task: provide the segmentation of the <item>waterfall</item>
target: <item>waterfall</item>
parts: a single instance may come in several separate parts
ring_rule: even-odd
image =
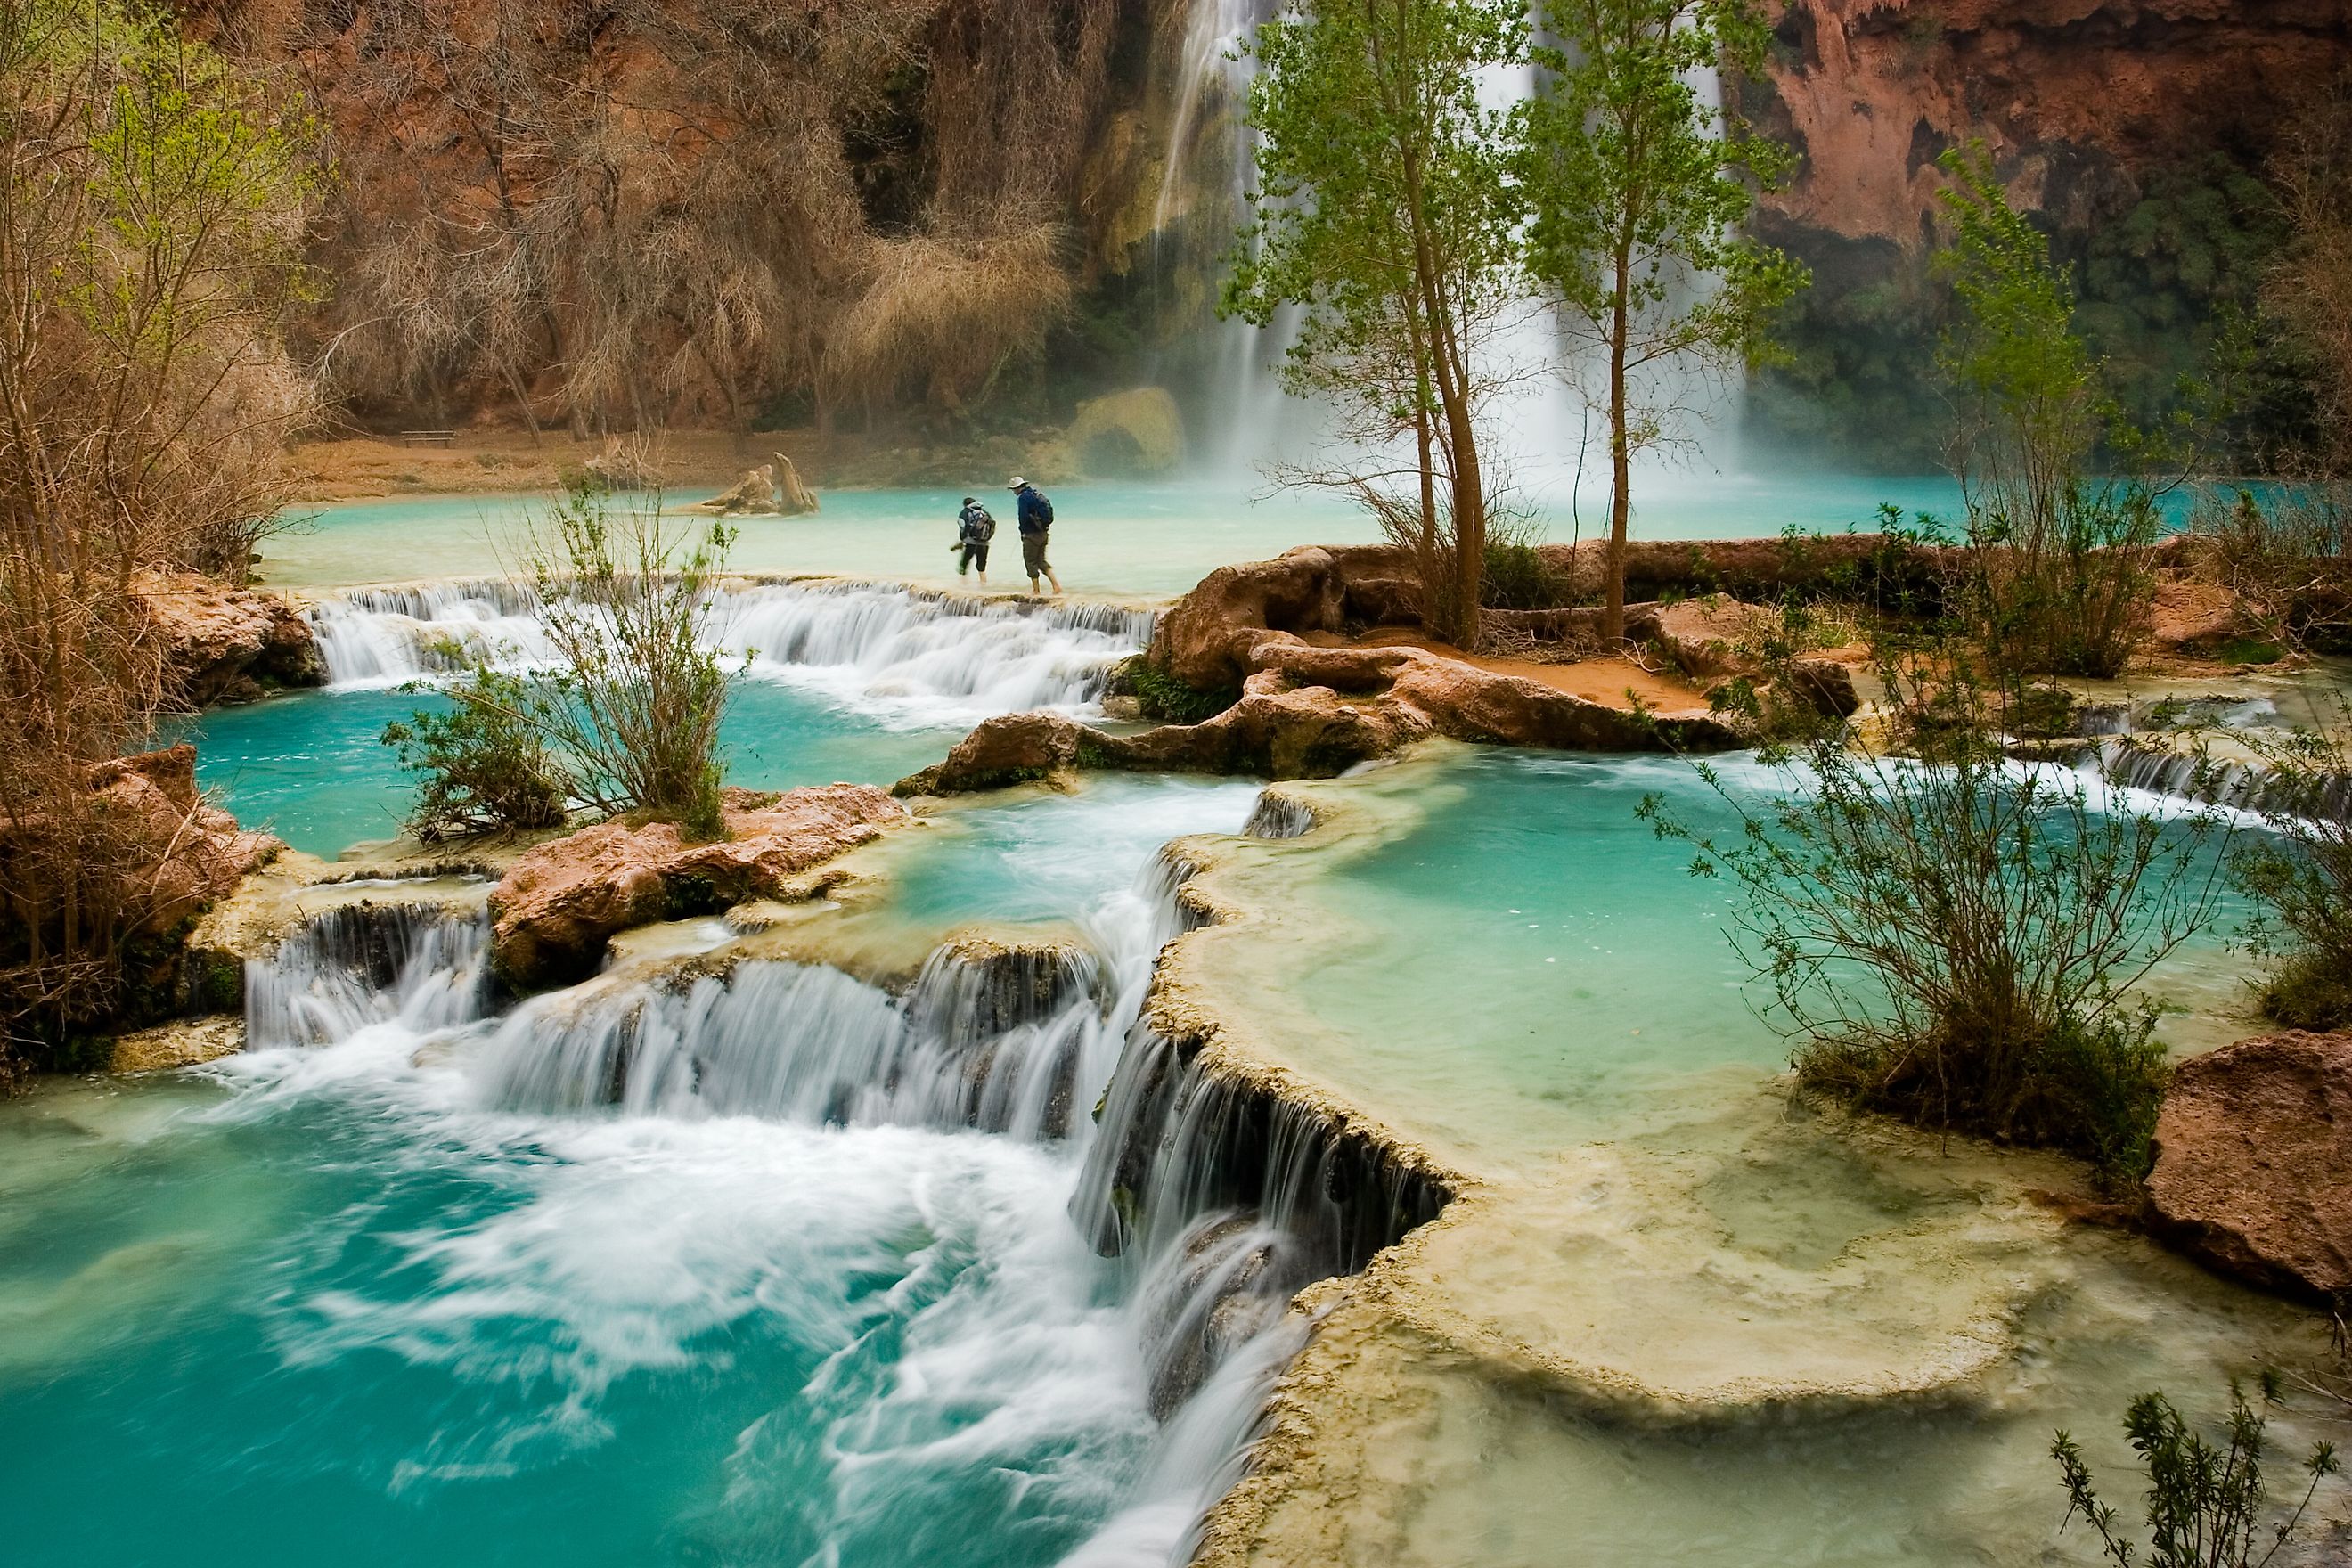
[[[362,903],[341,906],[311,919],[266,959],[248,960],[246,966],[246,1021],[248,1049],[320,1045],[341,1041],[375,1024],[395,1023],[418,1035],[479,1018],[488,995],[488,916],[455,916],[437,906]]]
[[[527,665],[545,662],[551,654],[536,616],[540,602],[528,584],[492,579],[351,590],[317,601],[306,613],[331,686],[345,689],[382,688],[460,669],[468,659],[486,656]]]
[[[712,614],[714,642],[752,655],[752,674],[807,685],[854,706],[915,718],[973,720],[995,713],[1052,708],[1078,711],[1099,703],[1111,667],[1148,645],[1156,619],[1151,612],[1103,604],[987,599],[885,585],[822,584],[753,586],[719,596]]]
[[[1156,620],[1151,611],[1087,602],[1035,603],[972,597],[879,584],[752,584],[730,586],[713,595],[704,620],[712,647],[751,658],[751,675],[805,685],[855,707],[927,721],[955,721],[1037,708],[1081,710],[1099,702],[1110,667],[1148,644]],[[525,584],[491,580],[351,591],[319,601],[308,614],[332,685],[343,689],[382,688],[456,671],[470,658],[488,656],[516,668],[541,668],[552,660],[535,595]]]
[[[1573,503],[1579,484],[1606,497],[1606,462],[1580,462],[1580,447],[1606,434],[1588,414],[1601,388],[1586,383],[1599,363],[1588,347],[1572,342],[1560,315],[1541,299],[1529,297],[1492,329],[1477,355],[1480,373],[1499,387],[1488,405],[1481,455],[1498,484],[1516,489],[1535,503]],[[1274,369],[1299,335],[1299,314],[1287,311],[1265,330],[1232,321],[1219,325],[1203,405],[1208,432],[1199,447],[1237,470],[1318,440],[1321,411],[1305,408],[1283,394]],[[1234,46],[1280,8],[1270,0],[1193,0],[1178,67],[1167,153],[1153,228],[1163,234],[1180,218],[1179,197],[1199,178],[1192,168],[1203,108],[1215,96],[1237,104],[1246,100],[1255,62],[1233,58]],[[1737,468],[1740,385],[1721,385],[1675,365],[1654,365],[1635,373],[1643,399],[1667,411],[1670,440],[1643,466],[1668,466],[1696,454],[1705,468]],[[1502,109],[1532,96],[1538,84],[1532,65],[1489,72],[1480,89],[1488,108]],[[1240,215],[1255,177],[1254,138],[1244,131],[1235,140],[1229,182],[1234,209]],[[1719,114],[1723,104],[1719,72],[1710,66],[1694,72],[1688,82],[1704,110]],[[1675,285],[1685,296],[1706,297],[1717,287],[1711,278],[1684,278]]]
[[[1302,837],[1313,829],[1318,819],[1310,805],[1288,794],[1271,788],[1262,791],[1242,832],[1242,836],[1267,839],[1287,839]]]
[[[2352,821],[2352,773],[2332,773],[2304,783],[2280,780],[2268,766],[2257,761],[2218,762],[2191,752],[2143,742],[2127,733],[2101,741],[2092,754],[2088,766],[2108,783],[2226,808],[2257,813],[2285,810],[2338,821]]]
[[[446,1035],[485,1015],[488,922],[386,901],[322,914],[248,970],[248,1018],[255,1044],[328,1047],[370,1038],[369,1062],[425,1064],[412,1041],[439,1031],[451,1044],[430,1058],[466,1088],[434,1095],[521,1127],[610,1118],[660,1127],[751,1118],[821,1127],[895,1126],[1007,1138],[1065,1151],[1059,1202],[1101,1263],[1141,1373],[1133,1392],[1155,1423],[1149,1451],[1121,1505],[1065,1562],[1083,1565],[1182,1561],[1204,1512],[1239,1474],[1273,1381],[1303,1341],[1291,1298],[1314,1279],[1353,1268],[1434,1211],[1446,1194],[1365,1141],[1254,1086],[1224,1079],[1139,1022],[1160,951],[1196,921],[1178,895],[1192,868],[1165,849],[1123,891],[1098,900],[1079,917],[1084,942],[951,941],[932,953],[902,995],[822,964],[743,958],[723,971],[664,982],[613,974],[522,1004],[500,1021]],[[1262,800],[1252,820],[1288,821],[1297,804]]]

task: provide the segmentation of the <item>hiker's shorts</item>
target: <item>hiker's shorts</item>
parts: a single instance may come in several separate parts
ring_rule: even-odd
[[[1047,559],[1047,535],[1042,532],[1021,535],[1023,558],[1025,574],[1033,578],[1051,573],[1052,569]]]
[[[975,567],[984,575],[988,566],[989,545],[984,542],[967,542],[961,546],[961,557],[958,569],[959,575],[966,574],[969,570]]]

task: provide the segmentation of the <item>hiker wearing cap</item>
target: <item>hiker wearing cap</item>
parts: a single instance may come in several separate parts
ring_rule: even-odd
[[[961,553],[957,573],[961,578],[976,566],[981,587],[985,588],[989,547],[996,524],[992,515],[971,496],[965,496],[959,514],[957,540],[950,548]]]
[[[1050,500],[1017,475],[1007,485],[1016,495],[1018,531],[1021,537],[1024,565],[1034,595],[1041,573],[1051,584],[1053,593],[1057,595],[1063,591],[1047,558],[1047,540],[1055,516]]]

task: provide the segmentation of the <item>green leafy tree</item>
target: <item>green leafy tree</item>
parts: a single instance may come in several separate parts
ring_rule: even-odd
[[[2163,530],[2156,500],[2162,486],[2135,471],[2178,460],[2174,444],[2194,416],[2159,440],[2128,427],[2102,385],[2102,368],[2077,331],[2072,272],[2052,261],[2047,240],[2009,201],[1981,146],[1949,151],[1939,162],[1951,181],[1941,194],[1953,235],[1938,263],[1951,279],[1958,313],[1939,356],[1955,404],[1948,461],[1964,491],[1969,544],[1969,595],[1977,635],[1996,668],[2006,678],[2045,672],[2110,678],[2120,672],[2145,624],[2153,591],[2152,552]],[[2087,461],[2104,434],[2125,475],[2111,479],[2089,477]]]
[[[387,724],[380,740],[396,750],[401,765],[417,775],[417,790],[404,826],[423,842],[558,826],[565,821],[572,781],[551,750],[541,720],[540,697],[522,677],[498,668],[484,656],[473,660],[465,678],[445,692],[453,706],[446,710],[416,710],[408,721]]]
[[[1549,44],[1535,50],[1540,87],[1528,117],[1523,176],[1532,213],[1528,270],[1558,296],[1573,335],[1596,351],[1598,384],[1580,388],[1607,420],[1612,480],[1603,635],[1622,637],[1633,458],[1672,436],[1678,407],[1674,374],[1696,369],[1718,371],[1767,357],[1770,319],[1808,279],[1801,267],[1743,233],[1758,191],[1779,184],[1795,163],[1791,153],[1700,100],[1691,79],[1717,64],[1752,71],[1760,65],[1769,35],[1752,0],[1546,0],[1540,10]]]
[[[1479,412],[1497,385],[1481,349],[1526,299],[1517,263],[1521,221],[1509,169],[1521,110],[1490,109],[1480,96],[1481,75],[1525,59],[1524,7],[1513,0],[1310,0],[1261,27],[1249,47],[1257,59],[1248,118],[1259,139],[1257,187],[1222,310],[1262,327],[1290,305],[1303,309],[1303,326],[1279,373],[1291,392],[1329,397],[1341,408],[1343,431],[1370,451],[1412,439],[1412,490],[1399,494],[1393,470],[1317,475],[1354,491],[1415,550],[1423,566],[1424,610],[1434,631],[1465,647],[1475,647],[1492,477],[1480,447]]]

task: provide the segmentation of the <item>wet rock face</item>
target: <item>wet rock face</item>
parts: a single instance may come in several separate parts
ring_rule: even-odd
[[[837,784],[796,790],[777,797],[737,790],[725,791],[722,814],[730,837],[709,844],[687,844],[675,825],[601,824],[530,849],[509,869],[492,896],[494,965],[509,984],[530,989],[573,983],[593,973],[612,936],[634,926],[723,909],[749,900],[790,896],[789,880],[904,820],[904,810],[883,791],[866,785]]]
[[[2156,1133],[2158,1158],[2147,1184],[2158,1233],[2225,1274],[2286,1293],[2329,1295],[2352,1289],[2352,1035],[2290,1032],[2240,1042],[2183,1064],[2166,1094]]]
[[[994,717],[972,731],[942,762],[894,785],[900,795],[968,793],[1038,781],[1068,769],[1188,771],[1280,779],[1327,777],[1436,735],[1478,743],[1598,751],[1721,750],[1744,743],[1730,726],[1706,715],[1648,718],[1515,676],[1497,673],[1412,648],[1333,649],[1310,647],[1281,634],[1260,634],[1240,702],[1198,725],[1165,725],[1135,736],[1112,736],[1062,715],[1042,712]]]
[[[160,933],[235,890],[244,877],[273,858],[285,846],[268,834],[242,831],[231,814],[205,804],[194,783],[195,747],[184,742],[163,751],[119,759],[101,765],[92,773],[92,787],[122,816],[137,822],[142,840],[152,847],[152,864],[138,879],[147,890],[147,914],[134,934]]]
[[[276,595],[228,587],[195,574],[144,574],[134,582],[133,593],[167,647],[167,660],[180,700],[192,707],[256,700],[271,689],[323,685],[328,675],[310,625],[294,606]]]

